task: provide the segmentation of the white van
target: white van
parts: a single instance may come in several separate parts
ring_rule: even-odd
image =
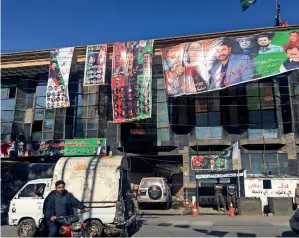
[[[36,235],[38,230],[40,220],[43,216],[43,203],[50,191],[55,189],[55,182],[59,180],[64,180],[66,184],[66,189],[76,197],[80,201],[82,201],[91,211],[79,215],[82,222],[91,221],[95,221],[95,225],[101,225],[100,230],[108,235],[119,235],[123,236],[127,234],[131,228],[136,229],[136,211],[130,196],[127,195],[130,188],[130,173],[127,158],[122,156],[102,157],[102,158],[92,157],[63,157],[57,161],[52,179],[42,179],[29,181],[15,196],[11,202],[9,210],[9,225],[18,226],[18,236],[24,236],[31,237]]]

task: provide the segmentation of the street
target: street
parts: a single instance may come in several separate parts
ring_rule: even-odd
[[[200,216],[196,217],[190,216],[141,216],[137,219],[140,226],[139,231],[132,236],[135,237],[199,237],[197,236],[206,237],[293,237],[296,235],[291,232],[288,221],[289,217],[270,217],[254,216],[250,217],[244,216],[234,217],[211,215],[207,216]],[[1,233],[1,237],[16,237],[16,227],[2,226]]]

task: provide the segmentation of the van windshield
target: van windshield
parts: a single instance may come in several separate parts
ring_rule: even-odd
[[[162,179],[142,179],[141,183],[140,184],[140,188],[149,188],[150,186],[155,185],[163,186],[163,184]]]

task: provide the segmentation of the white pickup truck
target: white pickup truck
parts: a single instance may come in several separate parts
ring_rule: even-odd
[[[43,204],[45,199],[50,192],[55,189],[55,182],[59,180],[64,180],[66,184],[66,189],[87,206],[91,211],[79,215],[81,221],[84,222],[94,220],[99,221],[102,227],[99,229],[107,235],[122,235],[127,234],[131,228],[136,229],[136,213],[133,206],[131,206],[132,202],[126,194],[127,189],[130,188],[130,173],[128,166],[127,158],[122,156],[107,157],[102,158],[92,157],[62,157],[57,163],[54,171],[53,178],[40,179],[30,181],[23,186],[17,193],[11,201],[9,209],[9,225],[14,226],[18,226],[18,234],[20,237],[24,236],[29,237],[36,236],[39,229],[40,222],[43,217]]]

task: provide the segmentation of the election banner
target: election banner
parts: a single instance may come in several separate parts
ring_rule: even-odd
[[[94,152],[97,146],[98,146],[98,142],[101,140],[102,141],[102,145],[105,151],[106,147],[106,138],[89,138],[87,139],[66,139],[64,145],[64,156],[87,156],[94,155]]]
[[[118,123],[149,118],[151,118],[152,102],[152,68],[153,46],[153,40],[142,40],[123,43],[115,43],[113,47],[112,72],[112,79],[111,81],[112,91],[113,119],[114,123]]]
[[[48,81],[47,85],[46,102],[46,109],[56,108],[60,108],[69,107],[70,105],[68,91],[68,85],[71,66],[73,57],[74,47],[64,48],[58,49],[51,51],[50,56],[51,59],[49,69]]]
[[[100,85],[105,83],[106,58],[107,56],[107,45],[93,45],[91,46],[87,46],[86,53],[85,67],[84,78],[84,86]]]
[[[166,88],[168,96],[176,96],[201,93],[221,89],[235,85],[260,79],[267,77],[276,75],[299,68],[299,29],[293,30],[273,32],[267,32],[245,36],[231,37],[222,37],[214,39],[184,43],[162,49],[162,61]]]

